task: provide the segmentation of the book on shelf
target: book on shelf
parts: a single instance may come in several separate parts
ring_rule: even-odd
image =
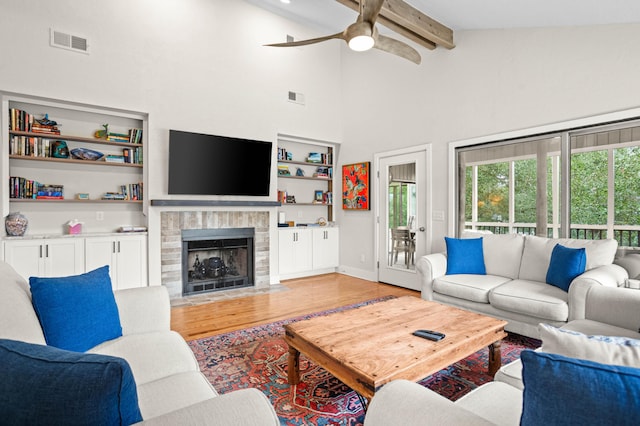
[[[128,136],[128,142],[134,144],[141,144],[142,142],[142,129],[132,128],[133,129],[129,129]]]
[[[277,168],[278,170],[278,175],[281,176],[290,176],[291,174],[289,169],[287,165],[285,165],[279,164]]]
[[[38,182],[21,177],[14,176],[10,176],[9,181],[9,197],[12,199],[26,199],[35,198],[37,191]]]
[[[125,163],[125,159],[123,155],[115,155],[109,154],[105,156],[105,161],[111,163]]]
[[[102,195],[102,200],[143,200],[143,184],[144,183],[140,182],[135,184],[120,185],[120,192],[107,192]]]
[[[278,152],[277,156],[279,161],[293,161],[293,155],[284,148],[278,148]]]

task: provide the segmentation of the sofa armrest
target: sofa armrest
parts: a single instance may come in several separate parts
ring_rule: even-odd
[[[170,302],[167,289],[163,286],[153,286],[114,291],[114,293],[119,312],[123,335],[135,334],[158,331],[166,331],[170,330]]]
[[[266,396],[257,389],[250,388],[235,391],[200,402],[166,414],[146,420],[136,424],[148,426],[165,426],[183,425],[190,426],[197,425],[208,426],[213,425],[236,426],[279,426],[280,422],[271,404]]]
[[[417,263],[416,268],[418,272],[419,282],[421,286],[421,297],[425,300],[433,300],[433,283],[434,279],[445,275],[447,268],[447,258],[445,253],[434,253],[420,257]]]
[[[587,293],[585,308],[585,318],[591,320],[635,331],[640,333],[640,290],[621,287],[617,288],[610,287],[592,286]]]
[[[456,405],[451,401],[440,395],[416,383],[404,380],[396,380],[385,385],[372,399],[365,417],[364,426],[383,426],[394,425],[413,426],[436,425],[488,425],[492,423]]]
[[[569,289],[569,321],[579,319],[586,319],[585,306],[588,293],[592,287],[605,287],[616,288],[623,284],[628,275],[625,269],[618,265],[612,264],[594,268],[582,274],[573,280]]]

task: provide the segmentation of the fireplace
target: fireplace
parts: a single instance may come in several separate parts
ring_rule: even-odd
[[[183,231],[200,231],[207,230],[228,232],[232,229],[245,228],[253,228],[255,233],[253,241],[253,284],[246,290],[262,290],[270,288],[270,211],[256,210],[231,211],[226,209],[213,211],[209,210],[161,211],[161,283],[167,288],[172,299],[183,297],[184,285],[184,269],[192,269],[195,259],[188,263],[184,262],[182,252],[183,243],[182,238]],[[204,258],[217,257],[215,254]],[[234,287],[225,287],[232,291]],[[198,256],[201,262],[204,257]]]
[[[255,232],[254,228],[225,228],[223,229],[198,229],[182,230],[182,271],[183,295],[189,295],[215,291],[254,286],[254,240]]]

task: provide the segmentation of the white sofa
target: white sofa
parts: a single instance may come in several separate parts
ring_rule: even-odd
[[[537,325],[542,322],[561,327],[571,320],[584,318],[585,295],[593,285],[617,287],[623,284],[628,275],[625,269],[612,263],[616,254],[617,242],[613,240],[552,239],[514,234],[484,234],[466,231],[462,238],[483,238],[482,242],[486,275],[461,274],[457,275],[447,275],[447,253],[438,253],[422,256],[416,264],[421,286],[421,297],[426,300],[433,300],[509,321],[506,330],[527,336],[537,338]],[[553,248],[559,243],[567,248],[586,248],[586,271],[572,281],[568,293],[545,282]]]
[[[256,389],[246,389],[219,396],[200,370],[197,362],[190,348],[179,334],[170,330],[170,306],[168,294],[163,286],[116,291],[115,297],[122,328],[122,336],[94,347],[87,352],[124,358],[131,368],[137,389],[138,401],[144,424],[163,425],[187,424],[254,425],[278,425],[279,421],[273,408],[265,395]],[[32,304],[29,284],[6,263],[0,261],[0,338],[42,345],[46,345],[44,334]]]
[[[374,397],[371,402],[365,418],[364,426],[385,426],[391,424],[401,424],[405,426],[448,425],[519,425],[523,408],[522,365],[520,359],[502,367],[496,376],[495,381],[482,385],[458,400],[453,402],[416,383],[401,380],[392,382],[384,386]],[[584,317],[567,323],[562,329],[578,331],[587,335],[621,336],[640,340],[640,290],[633,289],[593,286],[586,291]],[[617,404],[616,398],[612,398],[609,404]],[[563,413],[567,419],[571,419],[571,413]],[[640,364],[640,358],[635,363]]]

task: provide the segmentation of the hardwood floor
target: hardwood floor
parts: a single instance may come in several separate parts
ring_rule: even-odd
[[[420,292],[386,284],[376,283],[336,273],[285,281],[281,283],[290,290],[214,302],[193,306],[172,307],[172,316],[171,327],[187,340],[191,340],[272,322],[297,316],[347,305],[390,295],[400,296],[409,295],[420,297]]]

